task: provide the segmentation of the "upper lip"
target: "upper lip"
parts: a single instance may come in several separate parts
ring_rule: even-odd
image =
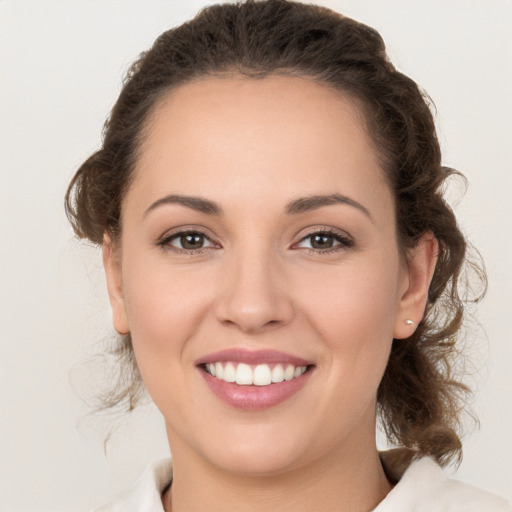
[[[271,364],[276,363],[291,364],[295,366],[307,366],[313,364],[312,362],[290,354],[275,350],[268,349],[266,350],[250,350],[239,348],[227,349],[212,353],[200,358],[196,362],[197,366],[211,363],[222,362],[233,362],[249,364]]]

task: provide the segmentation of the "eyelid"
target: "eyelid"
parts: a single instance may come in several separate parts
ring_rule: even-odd
[[[213,236],[207,233],[209,230],[201,226],[189,225],[184,226],[180,226],[167,231],[156,240],[155,245],[161,248],[170,250],[179,253],[187,254],[191,255],[196,254],[215,248],[219,248],[220,244],[215,240]],[[169,241],[187,234],[198,234],[202,236],[213,245],[196,249],[184,249],[171,245]]]
[[[302,249],[317,253],[326,253],[334,251],[347,249],[353,247],[355,244],[354,238],[344,231],[330,226],[315,226],[301,233],[299,240],[292,245],[292,249],[300,243],[312,236],[316,234],[326,234],[332,237],[340,243],[332,248],[325,249],[303,248]]]
[[[177,227],[167,231],[155,241],[155,245],[161,248],[170,250],[174,252],[190,255],[198,254],[212,249],[222,248],[221,244],[217,242],[213,236],[208,233],[208,229],[202,226],[191,225]],[[296,250],[300,249],[318,254],[320,253],[324,254],[337,251],[349,249],[355,245],[354,238],[344,231],[330,226],[314,226],[299,234],[300,238],[292,244],[291,248]],[[171,245],[170,241],[186,234],[192,234],[194,233],[203,236],[211,245],[197,249],[184,249]],[[325,249],[306,248],[296,248],[297,245],[315,234],[320,234],[332,236],[339,243],[333,247]]]

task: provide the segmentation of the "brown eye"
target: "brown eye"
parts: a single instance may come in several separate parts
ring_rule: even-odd
[[[323,231],[319,231],[305,237],[295,246],[296,248],[313,250],[320,252],[328,252],[331,250],[341,250],[353,247],[354,243],[352,239],[337,232]]]
[[[192,233],[188,234],[184,234],[179,237],[180,245],[181,243],[181,248],[190,250],[199,249],[203,247],[205,241],[205,237],[198,233]]]
[[[335,241],[333,235],[321,234],[315,234],[310,237],[311,243],[311,247],[315,249],[324,249],[333,247]]]
[[[180,251],[197,251],[214,246],[214,244],[204,233],[193,231],[178,232],[162,240],[158,245]]]

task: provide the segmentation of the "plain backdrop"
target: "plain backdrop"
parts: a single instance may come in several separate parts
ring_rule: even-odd
[[[121,425],[104,455],[102,437],[114,418],[89,416],[81,395],[88,391],[88,372],[82,366],[111,334],[110,316],[98,250],[76,242],[64,216],[63,195],[74,170],[99,145],[102,124],[119,93],[123,72],[142,50],[146,49],[161,32],[193,16],[206,0],[58,0],[0,0],[0,340],[0,511],[89,511],[128,486],[151,460],[169,455],[160,414],[149,404]],[[512,498],[512,214],[512,35],[512,2],[508,0],[326,0],[322,3],[379,29],[397,66],[418,81],[434,99],[445,164],[463,171],[471,183],[465,196],[455,188],[456,209],[466,233],[486,259],[490,283],[488,294],[478,317],[486,334],[471,328],[474,364],[472,380],[477,389],[476,409],[482,426],[465,440],[465,458],[456,477],[507,497]]]

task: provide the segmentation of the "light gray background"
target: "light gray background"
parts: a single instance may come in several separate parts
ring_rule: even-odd
[[[103,455],[101,435],[109,420],[83,418],[86,408],[76,393],[87,389],[80,366],[110,332],[110,318],[98,251],[76,243],[63,213],[63,194],[75,168],[99,145],[101,126],[120,89],[121,76],[129,64],[162,31],[191,17],[205,0],[156,1],[100,0],[0,0],[0,236],[0,328],[2,348],[0,375],[0,511],[86,511],[129,485],[150,460],[169,454],[160,415],[149,405],[128,421],[113,438],[108,458]],[[319,2],[376,27],[384,37],[395,63],[427,89],[438,107],[437,121],[446,164],[462,170],[468,176],[471,188],[456,208],[466,232],[486,258],[490,281],[489,293],[479,315],[488,339],[476,338],[474,359],[481,370],[472,378],[478,387],[477,409],[482,429],[467,439],[465,458],[457,477],[508,497],[512,498],[512,374],[512,264],[511,150],[512,142],[512,2],[508,0],[385,0],[328,0]]]

